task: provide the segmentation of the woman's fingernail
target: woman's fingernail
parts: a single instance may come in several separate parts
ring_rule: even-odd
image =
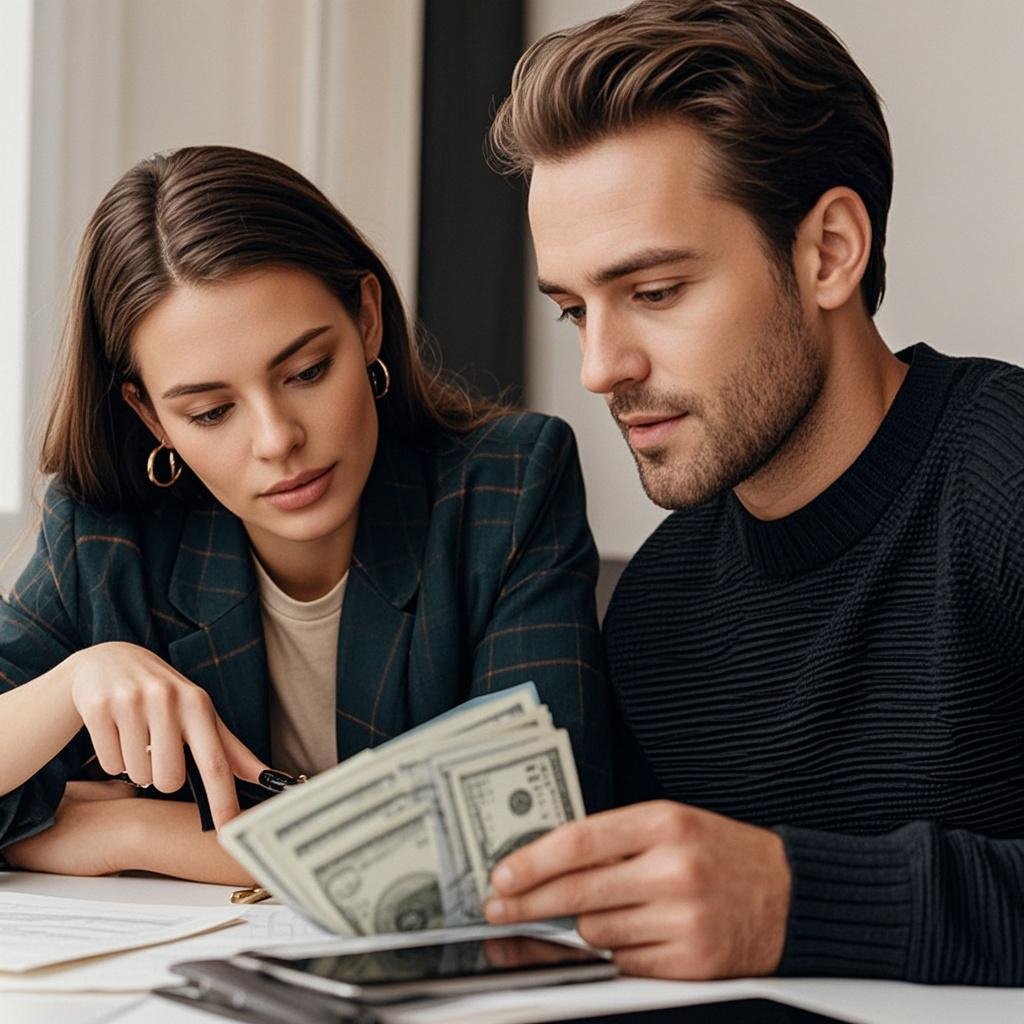
[[[258,778],[259,785],[264,788],[276,792],[280,792],[287,787],[296,784],[296,779],[286,773],[268,768],[262,771]]]
[[[497,899],[491,899],[486,903],[485,910],[485,916],[491,921],[500,921],[505,917],[506,907],[504,901]]]

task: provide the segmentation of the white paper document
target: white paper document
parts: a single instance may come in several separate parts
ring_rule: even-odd
[[[133,949],[171,941],[220,927],[240,917],[237,906],[220,909],[117,903],[13,893],[0,893],[0,972],[22,972],[102,954]]]
[[[182,979],[170,971],[170,965],[186,960],[224,958],[255,947],[280,946],[321,941],[327,938],[326,933],[288,908],[270,905],[233,908],[233,916],[241,920],[226,927],[170,942],[120,953],[18,974],[0,973],[0,992],[142,992],[156,987],[180,983]],[[141,906],[134,909],[143,914],[153,908]]]

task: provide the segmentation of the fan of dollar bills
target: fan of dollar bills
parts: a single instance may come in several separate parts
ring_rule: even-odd
[[[298,911],[334,933],[358,935],[437,928],[481,921],[492,868],[507,854],[562,823],[585,814],[571,743],[564,729],[555,729],[548,708],[540,703],[534,683],[529,683],[475,698],[378,747],[367,750],[241,814],[219,830],[220,843],[267,889]]]

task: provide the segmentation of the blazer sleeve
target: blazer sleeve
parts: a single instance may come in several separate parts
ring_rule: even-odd
[[[472,695],[531,679],[536,684],[541,700],[550,708],[555,724],[569,730],[587,808],[591,812],[608,807],[611,801],[610,748],[611,700],[597,621],[595,599],[598,558],[586,517],[584,488],[574,437],[564,421],[545,419],[522,472],[512,526],[512,540],[501,585],[486,630],[474,649]]]
[[[74,609],[77,584],[74,539],[74,506],[68,499],[61,499],[52,487],[48,495],[35,553],[11,590],[0,601],[0,692],[7,691],[44,674],[82,646],[69,608]],[[21,786],[0,798],[0,848],[51,826],[68,777],[81,766],[91,749],[84,729],[69,745]]]

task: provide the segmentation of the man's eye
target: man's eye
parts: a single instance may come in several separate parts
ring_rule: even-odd
[[[327,370],[333,362],[333,358],[329,357],[295,374],[293,379],[303,383],[310,383],[320,378]]]
[[[661,288],[638,292],[637,297],[641,302],[651,305],[656,305],[668,300],[676,295],[682,286],[680,283],[672,286],[668,286]]]
[[[575,325],[581,324],[585,315],[585,308],[581,306],[564,307],[557,319],[558,323],[567,321]]]
[[[188,416],[190,422],[200,426],[212,426],[219,422],[226,414],[230,408],[229,403],[198,414]]]

